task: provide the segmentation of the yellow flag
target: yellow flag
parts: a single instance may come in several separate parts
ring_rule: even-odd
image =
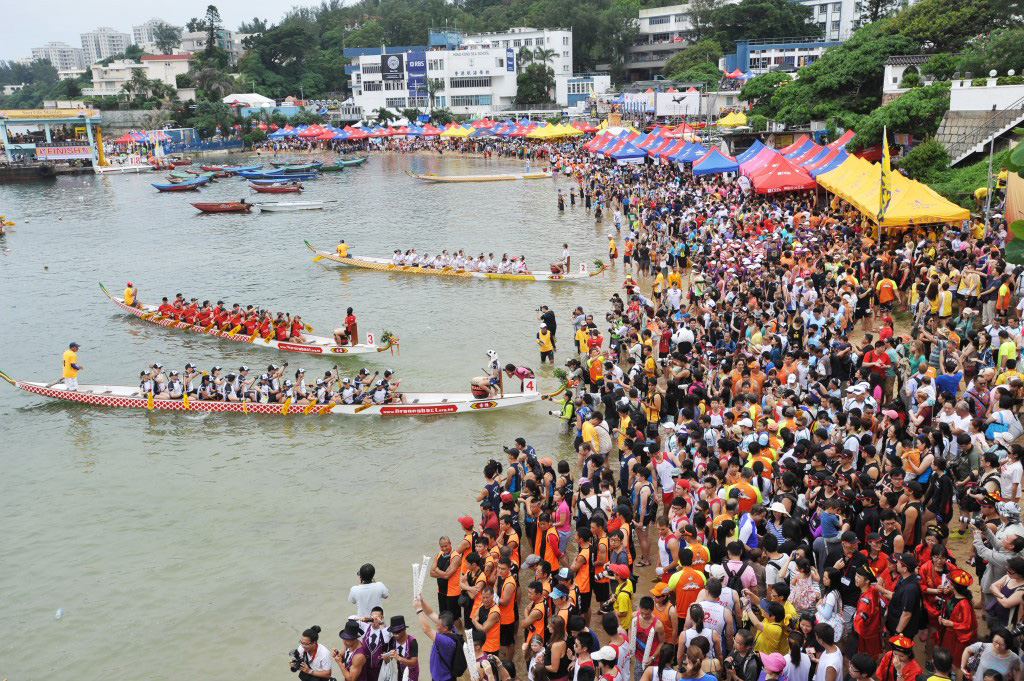
[[[892,196],[892,172],[890,155],[886,137],[887,137],[886,131],[884,127],[883,131],[882,150],[883,152],[881,166],[880,191],[880,197],[879,210],[877,216],[877,221],[880,226],[884,221],[885,213],[889,206]]]

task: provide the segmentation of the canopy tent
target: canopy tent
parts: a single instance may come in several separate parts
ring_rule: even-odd
[[[680,153],[685,148],[687,143],[681,140],[676,140],[670,145],[662,149],[655,157],[670,161],[675,161],[674,157]]]
[[[675,154],[677,160],[683,162],[695,162],[702,158],[709,153],[707,149],[698,143],[688,142],[680,151]]]
[[[791,150],[782,152],[782,155],[787,158],[791,159],[802,154],[815,145],[812,139],[808,138],[805,138],[803,143]]]
[[[676,150],[675,149],[667,150],[668,152],[665,157],[667,161],[675,163],[691,162],[690,152],[688,151],[688,147],[693,146],[692,143],[684,142],[682,146]]]
[[[761,150],[767,148],[760,140],[755,140],[753,144],[747,149],[736,156],[737,162],[742,165],[743,163],[757,155]]]
[[[716,124],[721,127],[735,127],[747,124],[747,117],[742,112],[733,112],[725,116],[717,121]]]
[[[928,186],[905,177],[897,171],[892,170],[892,196],[882,224],[888,226],[902,226],[918,224],[958,222],[969,218],[969,210],[956,205],[940,196]],[[877,221],[880,198],[881,165],[853,156],[848,156],[842,164],[828,172],[820,174],[817,179],[820,185],[847,201],[872,221]]]
[[[724,77],[731,79],[735,79],[742,78],[744,74],[737,68],[732,72],[726,73]]]
[[[315,124],[310,126],[301,132],[298,133],[298,136],[305,139],[318,137],[324,133],[324,128],[317,124]]]
[[[791,144],[778,150],[783,155],[787,154],[793,151],[799,147],[803,145],[809,140],[808,136],[804,134]]]
[[[690,86],[686,91],[688,93],[694,93],[699,91],[694,87]]]
[[[811,156],[796,160],[797,164],[808,168],[817,165],[819,161],[828,158],[832,158],[837,152],[827,147],[822,147],[817,153]]]
[[[626,133],[622,133],[619,135],[610,137],[600,146],[594,149],[595,153],[601,154],[612,149],[626,138]]]
[[[843,164],[850,155],[844,149],[834,150],[834,156],[830,157],[827,161],[819,162],[814,168],[807,167],[812,177],[816,178],[820,175],[831,171]]]
[[[607,155],[621,164],[626,163],[642,163],[647,156],[646,152],[637,148],[629,142],[625,142],[620,149]]]
[[[688,124],[684,122],[664,133],[668,136],[673,137],[681,137],[685,134],[692,134],[695,130]]]
[[[750,176],[751,183],[755,192],[761,194],[765,194],[814,189],[817,183],[806,170],[782,155],[776,154],[774,160],[759,171]]]
[[[787,158],[794,161],[796,164],[801,165],[805,162],[815,157],[823,151],[827,151],[827,148],[823,147],[814,143],[810,147],[804,150],[801,153],[788,155]]]
[[[750,177],[759,172],[767,166],[773,163],[777,159],[782,157],[778,152],[773,149],[765,147],[757,154],[754,157],[740,163],[739,166],[740,173],[745,176]]]
[[[634,145],[646,151],[661,145],[665,141],[669,138],[654,133],[650,133],[645,140],[641,142],[640,139],[634,140]]]
[[[608,141],[613,136],[608,133],[602,133],[597,135],[588,142],[583,145],[582,149],[588,152],[592,152]]]
[[[441,130],[429,124],[423,126],[421,134],[422,137],[440,136]]]
[[[114,140],[113,143],[118,144],[134,144],[138,142],[136,138],[129,133],[125,133],[122,137]]]
[[[708,152],[693,164],[693,175],[715,174],[729,172],[736,172],[738,168],[735,158],[728,156],[715,148]]]
[[[855,134],[852,130],[847,130],[840,138],[832,142],[827,145],[829,148],[836,149],[844,147],[854,138]]]
[[[653,158],[660,158],[660,152],[667,150],[677,142],[669,138],[661,138],[659,141],[647,147],[645,150],[648,155]]]

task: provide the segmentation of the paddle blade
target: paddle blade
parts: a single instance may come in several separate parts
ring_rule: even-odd
[[[152,392],[149,392],[147,396],[147,409],[151,411],[154,409],[154,397]]]
[[[248,342],[253,343],[257,337],[259,333],[258,329],[250,337]]]
[[[359,413],[373,406],[372,402],[371,404],[367,404],[361,405],[355,408],[354,413]]]
[[[189,410],[190,408],[189,403],[189,399],[187,393],[183,393],[183,405],[185,410]]]
[[[309,402],[311,403],[307,405],[303,411],[303,415],[308,415],[316,406],[316,402]]]
[[[283,404],[281,411],[282,415],[286,415],[290,408],[292,402],[291,398],[287,398]]]
[[[313,262],[317,262],[323,259],[325,257],[323,256],[316,256],[313,258]]]
[[[247,401],[243,399],[242,406],[242,410],[244,414],[248,414],[247,407]]]

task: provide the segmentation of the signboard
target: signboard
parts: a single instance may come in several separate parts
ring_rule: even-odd
[[[515,72],[515,51],[511,48],[506,48],[506,67],[508,72]]]
[[[410,52],[405,54],[408,83],[408,92],[410,97],[418,98],[427,97],[428,95],[426,86],[427,82],[427,73],[426,56],[424,52]]]
[[[700,114],[700,92],[689,93],[685,92],[679,92],[677,93],[657,93],[656,100],[655,112],[657,116],[691,116]]]
[[[90,109],[36,109],[34,110],[0,110],[0,119],[49,119],[72,118],[78,117],[85,118],[97,117],[100,113],[96,110]]]
[[[88,159],[92,158],[92,150],[87,143],[77,142],[58,142],[56,143],[41,143],[36,145],[36,156],[37,160],[55,160]]]
[[[404,79],[403,54],[381,54],[381,67],[382,79],[386,81],[391,80],[400,80]]]

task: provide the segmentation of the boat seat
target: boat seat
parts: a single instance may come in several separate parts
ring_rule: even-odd
[[[445,403],[449,401],[447,400],[449,399],[445,398],[441,400],[441,403]]]
[[[419,402],[419,399],[418,398],[413,400],[413,404],[415,404]]]

